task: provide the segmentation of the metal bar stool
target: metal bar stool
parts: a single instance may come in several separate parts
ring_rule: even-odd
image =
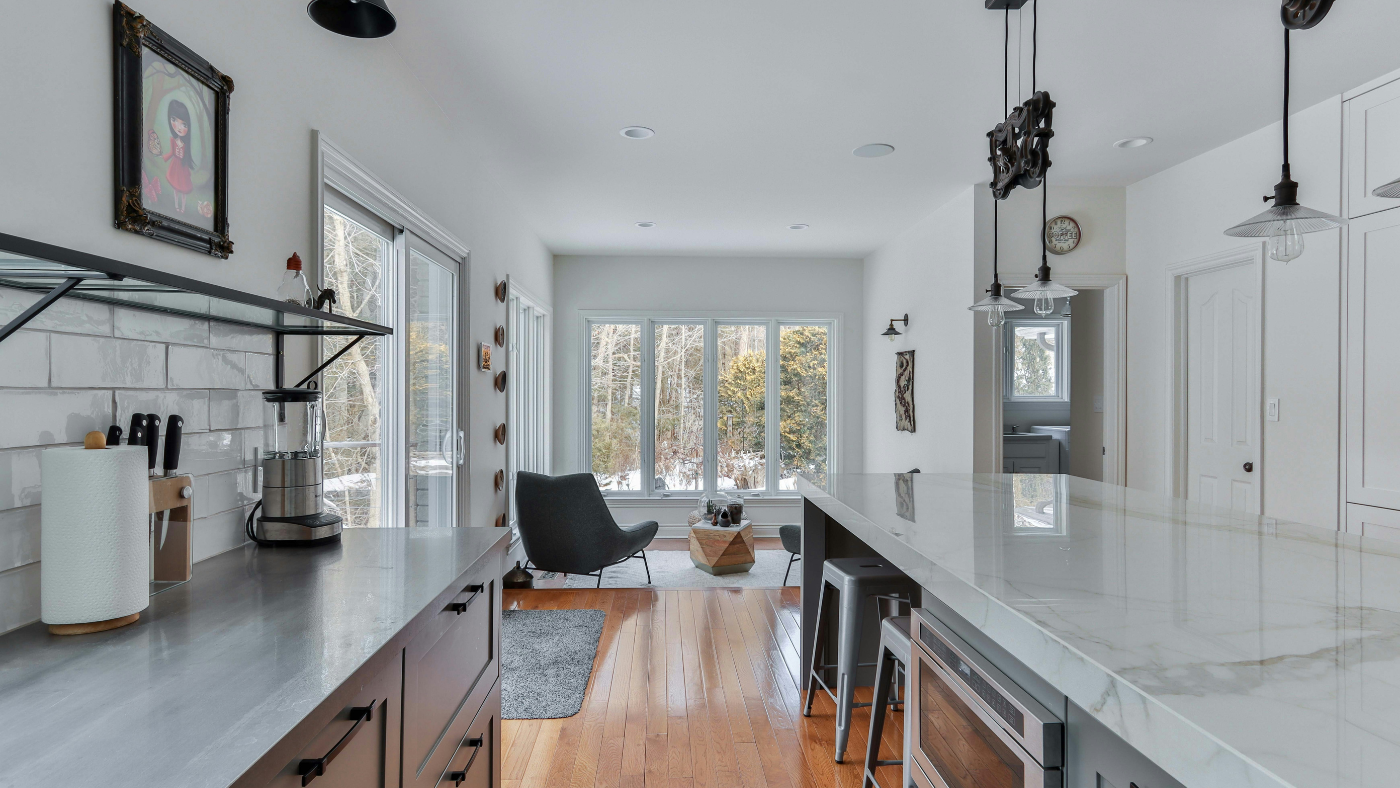
[[[783,580],[783,586],[787,586],[788,577],[793,563],[801,558],[802,526],[789,524],[779,526],[779,535],[784,549],[791,554]]]
[[[910,616],[886,617],[881,624],[880,644],[877,674],[875,682],[862,788],[880,788],[873,771],[880,766],[904,765],[904,759],[878,760],[878,752],[883,730],[887,705],[898,705],[899,699],[897,690],[891,702],[891,691],[901,670],[907,677],[907,663],[911,656]],[[905,720],[902,756],[908,750],[911,725]]]
[[[819,687],[828,694],[836,705],[835,761],[842,764],[849,738],[852,709],[872,704],[853,702],[857,668],[878,663],[858,663],[865,602],[875,596],[878,610],[883,602],[893,601],[897,609],[898,604],[912,605],[918,586],[889,562],[877,557],[827,559],[823,566],[823,579],[818,605],[806,699],[803,715],[810,717],[815,693]],[[827,633],[825,623],[829,586],[837,592],[839,599],[837,661],[834,665],[819,662]],[[837,669],[837,687],[834,693],[821,674],[832,668]]]

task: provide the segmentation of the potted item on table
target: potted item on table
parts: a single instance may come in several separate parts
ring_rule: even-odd
[[[730,502],[726,506],[730,520],[736,525],[742,523],[744,503],[742,498],[736,497],[730,499]]]
[[[717,516],[716,525],[727,528],[733,525],[728,508],[723,508],[718,511]]]

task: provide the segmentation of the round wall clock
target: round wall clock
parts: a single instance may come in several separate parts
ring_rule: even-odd
[[[1048,221],[1045,227],[1045,234],[1048,250],[1053,253],[1059,255],[1067,254],[1078,246],[1081,240],[1081,230],[1076,220],[1068,216],[1058,216]]]

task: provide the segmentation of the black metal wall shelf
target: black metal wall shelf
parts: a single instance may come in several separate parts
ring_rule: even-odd
[[[0,234],[0,286],[43,293],[39,299],[0,329],[1,342],[64,296],[154,312],[242,325],[272,331],[277,335],[277,386],[282,386],[282,339],[288,335],[327,336],[391,336],[392,328],[131,264],[7,234]],[[306,382],[335,358],[331,358],[298,385]],[[340,351],[336,357],[360,340],[358,338]]]

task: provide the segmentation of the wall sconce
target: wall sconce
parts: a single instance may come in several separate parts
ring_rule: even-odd
[[[909,323],[909,317],[907,313],[901,318],[894,318],[890,319],[888,327],[881,335],[887,337],[891,343],[894,341],[895,337],[903,335],[895,327],[895,322],[902,322],[907,330]]]

